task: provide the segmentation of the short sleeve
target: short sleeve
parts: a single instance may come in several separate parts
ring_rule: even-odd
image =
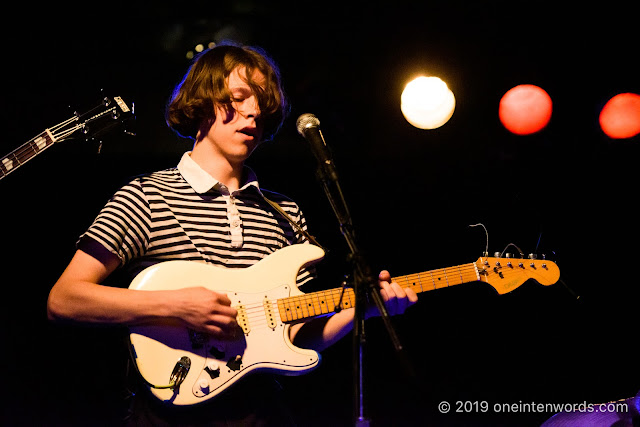
[[[143,255],[148,248],[151,224],[151,217],[149,203],[145,195],[139,180],[134,180],[117,191],[104,207],[89,228],[80,238],[78,245],[79,249],[90,248],[95,245],[81,244],[90,240],[98,243],[110,252],[118,256],[123,264]]]

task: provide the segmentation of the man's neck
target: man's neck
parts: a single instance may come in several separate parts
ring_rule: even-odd
[[[232,163],[227,159],[217,154],[210,146],[203,144],[195,144],[190,156],[200,167],[214,178],[227,187],[230,192],[238,190],[242,183],[244,168],[243,162],[237,163]]]

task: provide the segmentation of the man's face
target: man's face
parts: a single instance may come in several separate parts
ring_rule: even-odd
[[[245,161],[262,140],[263,128],[263,122],[260,116],[260,111],[257,98],[245,80],[245,67],[238,67],[232,71],[227,80],[227,86],[232,96],[232,107],[228,112],[221,106],[216,106],[216,119],[209,130],[206,138],[212,143],[216,151],[232,163]],[[253,76],[253,80],[259,84],[264,83],[264,76],[257,70]]]

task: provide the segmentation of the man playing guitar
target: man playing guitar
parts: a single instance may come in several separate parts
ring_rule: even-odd
[[[135,326],[175,321],[191,332],[222,343],[236,339],[243,331],[238,308],[227,294],[200,285],[150,291],[135,289],[101,285],[117,269],[124,269],[132,278],[149,266],[165,261],[184,260],[232,269],[248,268],[280,249],[295,244],[308,244],[305,219],[297,205],[286,197],[260,188],[254,173],[243,164],[260,143],[273,137],[284,121],[288,108],[276,65],[259,49],[222,44],[204,52],[195,59],[184,79],[176,88],[166,111],[167,124],[181,136],[195,140],[192,151],[185,153],[177,167],[135,178],[116,193],[79,241],[76,253],[50,292],[47,308],[50,320],[95,324]],[[226,424],[260,420],[280,425],[286,417],[272,414],[273,407],[245,398],[235,405],[226,392],[197,407],[176,408],[154,403],[140,403],[149,396],[138,392],[131,421],[134,425],[187,424],[192,420]],[[287,331],[294,346],[321,351],[351,332],[354,312],[351,308],[292,325]],[[416,292],[393,283],[387,270],[379,274],[380,292],[391,315],[398,314],[417,301]],[[296,285],[301,286],[314,277],[314,269],[305,265],[299,272]],[[295,227],[268,203],[267,199],[275,202],[299,226]],[[233,291],[229,283],[220,283],[218,288]],[[376,315],[376,309],[370,309],[367,315]],[[244,389],[255,387],[248,381]]]

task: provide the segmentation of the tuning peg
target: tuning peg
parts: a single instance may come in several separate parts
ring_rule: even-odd
[[[500,252],[494,252],[494,257],[499,258],[500,256]]]
[[[530,253],[528,257],[529,259],[533,260],[537,259],[537,255],[532,253]]]

